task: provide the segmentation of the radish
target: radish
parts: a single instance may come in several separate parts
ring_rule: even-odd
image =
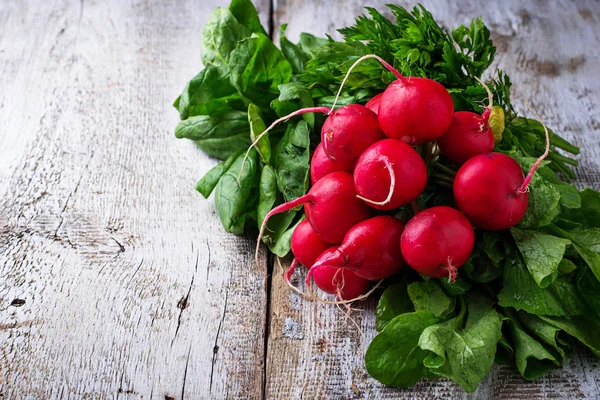
[[[463,265],[469,258],[473,249],[475,240],[474,231],[468,219],[456,209],[445,206],[437,206],[419,212],[407,223],[401,238],[400,245],[403,257],[407,264],[418,272],[426,276],[437,278],[449,276],[450,281],[455,281],[457,274],[457,269]]]
[[[525,215],[528,204],[528,191],[518,191],[524,180],[524,175],[520,166],[512,157],[501,153],[487,153],[473,157],[463,164],[458,171],[454,180],[453,188],[456,205],[469,219],[476,226],[483,229],[496,231],[510,228],[517,224]]]
[[[375,142],[384,138],[379,125],[377,115],[372,111],[364,106],[356,104],[352,104],[342,107],[336,110],[328,116],[323,125],[321,132],[321,141],[323,145],[324,151],[338,170],[345,170],[352,171],[357,160],[365,149]]]
[[[523,217],[527,210],[529,185],[536,170],[544,158],[548,155],[550,147],[549,133],[546,127],[542,122],[546,137],[546,150],[532,166],[526,177],[517,161],[507,155],[500,153],[487,153],[475,156],[462,165],[454,178],[453,189],[456,205],[470,220],[477,227],[488,230],[496,231],[508,229],[516,225]],[[540,117],[525,103],[528,109],[541,121]]]
[[[307,219],[316,233],[325,241],[331,243],[340,243],[349,229],[359,222],[368,218],[370,214],[370,209],[364,202],[356,197],[352,175],[346,172],[338,171],[327,175],[318,181],[305,195],[273,208],[264,218],[257,243],[256,256],[258,252],[261,238],[269,218],[274,215],[294,208],[303,205]]]
[[[344,268],[340,268],[328,265],[326,261],[313,270],[312,276],[316,285],[324,292],[330,294],[335,294],[338,299],[343,300],[349,300],[354,299],[366,293],[369,289],[371,282],[358,276],[355,272]],[[326,250],[319,258],[325,260],[337,251],[338,247],[333,247]]]
[[[364,60],[370,58],[377,59],[381,64],[398,78],[387,87],[379,101],[377,113],[380,126],[385,136],[415,145],[438,139],[447,131],[451,124],[454,111],[454,106],[452,98],[447,90],[439,83],[428,78],[412,77],[403,77],[395,68],[378,56],[371,54],[361,57],[350,67],[338,91],[339,95],[350,73],[354,67]]]
[[[340,169],[336,167],[331,159],[325,154],[322,142],[316,148],[311,159],[310,164],[310,168],[311,184],[313,185],[319,180],[330,173],[337,171],[340,171]]]
[[[383,92],[382,92],[371,98],[364,106],[368,108],[376,114],[378,113],[379,106]]]
[[[333,267],[355,270],[357,276],[374,281],[389,277],[398,271],[404,263],[398,246],[404,225],[400,220],[390,216],[378,216],[361,222],[354,226],[347,232],[341,245],[333,252],[321,255],[310,269],[306,279],[308,286],[311,277],[320,266],[327,265]]]
[[[488,94],[488,105],[481,115],[468,111],[460,111],[454,113],[451,125],[444,135],[437,140],[438,145],[441,153],[453,163],[457,165],[461,165],[466,161],[476,155],[493,151],[494,145],[494,134],[490,126],[489,121],[492,112],[493,100],[492,94],[488,87],[482,82],[475,78],[483,85]]]
[[[303,220],[294,230],[291,239],[291,249],[296,260],[305,266],[310,268],[318,257],[327,249],[333,245],[324,241],[313,229],[308,220]]]
[[[391,210],[414,201],[424,190],[427,182],[427,169],[422,157],[409,145],[396,139],[384,139],[370,146],[361,156],[356,165],[354,173],[354,180],[355,188],[359,198],[363,200],[372,207],[382,210]]]

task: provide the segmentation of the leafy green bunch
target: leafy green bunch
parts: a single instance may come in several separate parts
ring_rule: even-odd
[[[176,137],[192,139],[206,154],[223,160],[200,180],[195,188],[207,199],[214,191],[215,206],[225,230],[239,235],[256,229],[273,207],[307,193],[311,152],[319,142],[323,115],[304,114],[274,128],[248,152],[249,145],[275,120],[301,108],[332,105],[337,89],[349,68],[361,55],[378,54],[406,76],[424,76],[442,83],[452,95],[456,110],[481,112],[487,105],[487,93],[478,80],[490,67],[496,52],[488,29],[480,18],[450,31],[443,30],[424,7],[418,6],[411,11],[389,4],[393,20],[389,20],[372,7],[351,26],[341,29],[342,41],[302,33],[298,44],[287,40],[283,24],[278,48],[268,37],[250,0],[233,0],[229,8],[215,9],[202,33],[202,61],[205,68],[189,82],[175,103],[181,119],[175,130]],[[365,355],[368,372],[384,384],[407,388],[422,378],[450,377],[467,391],[473,391],[495,363],[514,363],[525,379],[536,379],[565,362],[574,341],[578,341],[600,356],[600,194],[592,189],[579,190],[567,183],[576,177],[571,168],[578,163],[566,154],[577,154],[579,149],[550,130],[552,146],[549,155],[532,179],[527,214],[515,228],[502,232],[476,231],[476,245],[470,260],[461,268],[457,282],[423,277],[407,269],[385,290],[377,309],[377,334]],[[513,156],[526,172],[544,151],[545,134],[542,122],[518,116],[511,102],[509,76],[498,70],[488,78],[495,105],[504,109],[505,128],[495,150]],[[364,103],[394,80],[394,76],[373,60],[366,60],[352,72],[337,104]],[[421,150],[429,165],[430,182],[417,202],[421,208],[453,204],[452,180],[457,168],[424,146]],[[284,256],[289,252],[291,233],[303,217],[301,210],[293,210],[270,218],[264,240],[274,254]],[[412,213],[410,209],[400,209],[397,215],[408,219]]]

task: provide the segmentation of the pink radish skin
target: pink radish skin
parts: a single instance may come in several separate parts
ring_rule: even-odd
[[[323,125],[321,133],[321,139],[325,153],[339,170],[352,171],[357,160],[365,149],[375,142],[384,138],[383,134],[380,128],[376,114],[364,106],[356,104],[351,104],[340,108],[329,115]]]
[[[400,243],[402,254],[407,264],[416,271],[426,276],[437,278],[448,276],[452,282],[456,279],[457,269],[463,265],[471,255],[474,244],[474,231],[468,219],[456,209],[444,206],[439,206],[427,209],[416,214],[407,224],[402,235]]]
[[[492,108],[488,108],[482,115],[467,111],[455,112],[453,118],[451,126],[442,137],[437,140],[440,151],[443,155],[456,165],[461,165],[469,159],[479,154],[492,152],[494,147],[494,137],[488,121]]]
[[[378,110],[379,123],[385,135],[389,138],[401,140],[412,145],[416,145],[441,138],[451,125],[454,111],[453,101],[447,90],[439,83],[430,79],[417,77],[406,78],[402,77],[391,83],[382,95]]]
[[[310,268],[318,257],[327,249],[333,245],[324,241],[313,229],[308,220],[303,220],[294,230],[291,239],[291,248],[296,260],[303,265]]]
[[[469,219],[477,227],[488,230],[496,231],[508,229],[514,226],[522,219],[526,212],[528,203],[528,192],[519,188],[526,187],[524,175],[520,166],[512,157],[501,153],[487,153],[473,157],[463,164],[458,171],[454,180],[453,188],[456,205]]]
[[[376,114],[378,114],[379,105],[383,94],[383,92],[382,92],[371,98],[364,106],[368,108]]]
[[[304,210],[308,220],[316,233],[325,241],[333,244],[340,243],[348,230],[359,222],[367,219],[370,215],[370,209],[364,202],[356,197],[352,175],[346,172],[338,171],[330,174],[322,178],[311,188],[307,194],[298,198],[273,208],[265,217],[261,227],[257,245],[257,249],[268,220],[271,216],[304,205]]]
[[[319,180],[323,177],[333,172],[340,171],[329,158],[325,153],[323,147],[322,143],[320,143],[315,150],[311,159],[310,169],[311,183],[313,185]]]
[[[316,285],[324,292],[330,294],[335,294],[341,300],[349,300],[354,299],[366,293],[369,289],[371,282],[358,276],[355,272],[344,268],[339,268],[329,265],[326,262],[313,270],[312,276]],[[319,259],[325,260],[337,251],[337,247],[332,247],[324,252]]]
[[[373,281],[383,279],[392,275],[399,271],[403,265],[403,260],[398,245],[405,225],[399,220],[390,216],[378,216],[359,223],[349,230],[342,243],[335,252],[327,256],[322,255],[317,260],[307,275],[307,283],[313,272],[322,265],[328,265],[334,267],[354,270],[359,277]]]
[[[422,157],[409,145],[396,139],[384,139],[370,146],[360,157],[354,170],[354,183],[357,194],[370,206],[381,210],[391,210],[414,201],[424,190],[427,182],[427,169]],[[391,197],[386,203],[389,196],[392,182],[392,174],[390,170],[392,168],[395,181]]]

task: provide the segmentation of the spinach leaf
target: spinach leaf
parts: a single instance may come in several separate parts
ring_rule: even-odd
[[[270,102],[277,97],[279,93],[278,89],[279,85],[290,81],[292,74],[291,66],[279,50],[265,34],[254,34],[250,37],[241,41],[232,52],[230,59],[231,83],[244,98],[262,108],[268,109]]]
[[[276,175],[274,170],[270,165],[265,165],[262,170],[259,189],[259,200],[257,210],[257,222],[259,230],[266,215],[281,199],[281,195],[278,196],[277,188]],[[292,210],[287,212],[278,214],[271,217],[268,222],[263,236],[262,241],[270,246],[274,245],[291,224],[297,212]]]
[[[280,93],[278,98],[272,102],[271,106],[279,117],[285,116],[301,108],[313,107],[314,104],[311,92],[305,85],[299,82],[290,82],[279,86]],[[302,118],[308,123],[311,128],[314,127],[315,119],[314,113],[302,114]]]
[[[535,281],[540,287],[544,288],[554,281],[558,275],[558,267],[564,255],[566,248],[571,242],[565,239],[549,235],[536,231],[512,228],[511,233],[522,255],[526,265],[531,275]]]
[[[568,220],[579,223],[585,227],[600,228],[600,193],[590,188],[586,188],[579,192],[581,200],[581,207],[576,209],[563,210],[562,216]]]
[[[600,281],[600,228],[587,228],[589,229],[576,228],[569,230],[562,229],[555,226],[550,226],[552,231],[571,241],[574,247],[581,257],[589,267],[596,279]]]
[[[273,245],[269,246],[272,253],[279,257],[284,257],[290,252],[291,248],[291,237],[295,229],[299,224],[303,220],[299,220],[291,227],[286,230]]]
[[[455,302],[455,298],[449,298],[435,281],[431,279],[423,282],[413,282],[407,287],[408,294],[414,305],[416,311],[426,310],[431,312],[436,317],[442,319],[448,315],[454,310]]]
[[[499,340],[496,352],[495,362],[502,365],[510,365],[514,358],[514,350],[512,346],[507,339],[504,334],[503,334]]]
[[[250,127],[250,137],[252,142],[254,142],[258,136],[266,130],[266,126],[261,116],[260,108],[253,104],[248,105],[248,120]],[[271,146],[268,134],[260,139],[255,147],[259,153],[263,162],[269,164],[271,153]]]
[[[201,45],[202,63],[206,66],[212,65],[227,70],[231,59],[233,50],[237,47],[239,41],[250,36],[251,33],[244,25],[240,24],[230,10],[223,8],[216,8],[203,28]]]
[[[305,194],[308,188],[309,167],[310,157],[309,149],[310,141],[308,124],[302,120],[295,125],[289,124],[283,137],[276,147],[272,157],[272,164],[275,170],[277,177],[277,184],[280,192],[282,192],[286,201],[292,200]]]
[[[456,296],[461,295],[467,293],[471,289],[471,285],[464,279],[459,275],[454,282],[447,280],[449,279],[443,278],[437,279],[437,281],[442,287],[446,293],[452,296]]]
[[[384,384],[397,387],[410,387],[427,374],[427,368],[422,364],[428,352],[419,348],[419,339],[426,328],[435,324],[439,321],[431,312],[423,310],[410,313],[405,313],[396,317],[371,341],[365,356],[365,365],[370,375]]]
[[[280,47],[283,54],[290,64],[295,75],[303,72],[305,67],[306,61],[308,63],[309,57],[298,45],[294,44],[286,38],[285,33],[288,24],[282,24],[280,27]]]
[[[519,310],[518,315],[519,320],[525,328],[551,347],[556,353],[555,357],[558,361],[562,360],[566,360],[566,355],[564,349],[569,347],[567,341],[561,336],[562,330],[559,328],[546,322],[539,317]],[[557,354],[560,358],[560,360],[556,357]]]
[[[240,172],[242,165],[244,154],[240,154],[219,181],[215,190],[215,205],[222,224],[227,231],[239,235],[243,234],[248,219],[256,219],[256,210],[258,198],[256,191],[259,182],[258,171],[259,165],[258,154],[255,149],[252,149],[244,165],[244,169]]]
[[[226,159],[232,154],[240,150],[246,149],[250,144],[249,126],[247,113],[239,111],[229,110],[226,109],[217,111],[210,115],[202,115],[194,116],[180,122],[176,127],[175,134],[176,138],[187,138],[195,141],[197,146],[211,156],[221,159]]]
[[[541,319],[561,329],[578,340],[586,346],[598,357],[600,357],[600,335],[597,333],[600,332],[600,324],[596,321],[580,316],[570,318],[566,318],[545,316],[540,316]]]
[[[180,119],[184,120],[191,116],[202,115],[206,115],[222,108],[231,108],[239,106],[235,103],[241,100],[236,90],[230,83],[229,74],[222,69],[212,66],[208,66],[188,82],[184,90],[178,99],[176,106],[180,114]]]
[[[411,312],[415,310],[407,291],[407,283],[403,281],[392,285],[385,289],[377,305],[376,312],[376,327],[377,331],[382,331],[390,322],[393,319],[399,315]]]
[[[250,32],[259,33],[265,35],[269,35],[261,24],[257,11],[253,4],[250,0],[232,0],[229,7],[229,11],[231,12],[238,22],[245,26]]]
[[[500,316],[492,307],[493,301],[489,298],[474,293],[467,296],[467,303],[463,306],[459,315],[453,319],[426,328],[419,339],[419,345],[422,349],[432,352],[424,359],[424,365],[430,369],[434,374],[447,377],[453,380],[468,392],[476,391],[477,386],[487,375],[493,365],[498,342],[502,335],[501,329],[502,323]]]
[[[543,179],[537,172],[533,177],[529,186],[530,192],[528,199],[528,205],[527,210],[523,218],[517,226],[520,228],[528,229],[537,228],[549,225],[560,213],[561,209],[560,207],[561,193],[555,186]],[[527,158],[520,158],[516,158],[526,172],[533,159]],[[547,162],[542,162],[540,169],[543,169]]]
[[[196,190],[201,193],[204,198],[208,198],[216,186],[221,177],[228,171],[231,166],[238,158],[243,151],[239,151],[234,153],[225,160],[221,162],[216,166],[207,172],[199,181],[196,186]]]

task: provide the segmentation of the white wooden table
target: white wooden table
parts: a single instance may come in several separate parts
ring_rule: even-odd
[[[170,105],[189,79],[201,69],[199,49],[201,27],[214,6],[227,6],[228,1],[33,1],[3,0],[0,9],[0,399],[154,399],[257,398],[284,399],[475,398],[479,399],[600,398],[599,362],[583,351],[575,351],[569,365],[537,381],[525,382],[512,367],[495,368],[476,393],[469,395],[447,380],[420,383],[412,390],[389,389],[368,377],[361,358],[374,333],[374,299],[363,304],[364,311],[353,314],[363,334],[337,309],[305,302],[289,292],[278,269],[262,253],[260,267],[252,263],[253,237],[239,238],[223,232],[213,205],[193,190],[196,180],[215,163],[189,142],[176,140],[172,133],[179,116]],[[528,97],[547,123],[582,148],[577,185],[600,189],[600,3],[592,1],[519,2],[431,1],[423,2],[440,22],[451,27],[480,14],[493,31],[498,53],[495,64],[505,70],[514,82],[514,95]],[[294,41],[301,30],[323,35],[348,24],[361,12],[363,1],[256,0],[264,24],[277,32],[281,23],[289,22],[288,35]],[[367,3],[380,8],[386,1],[374,0]]]

